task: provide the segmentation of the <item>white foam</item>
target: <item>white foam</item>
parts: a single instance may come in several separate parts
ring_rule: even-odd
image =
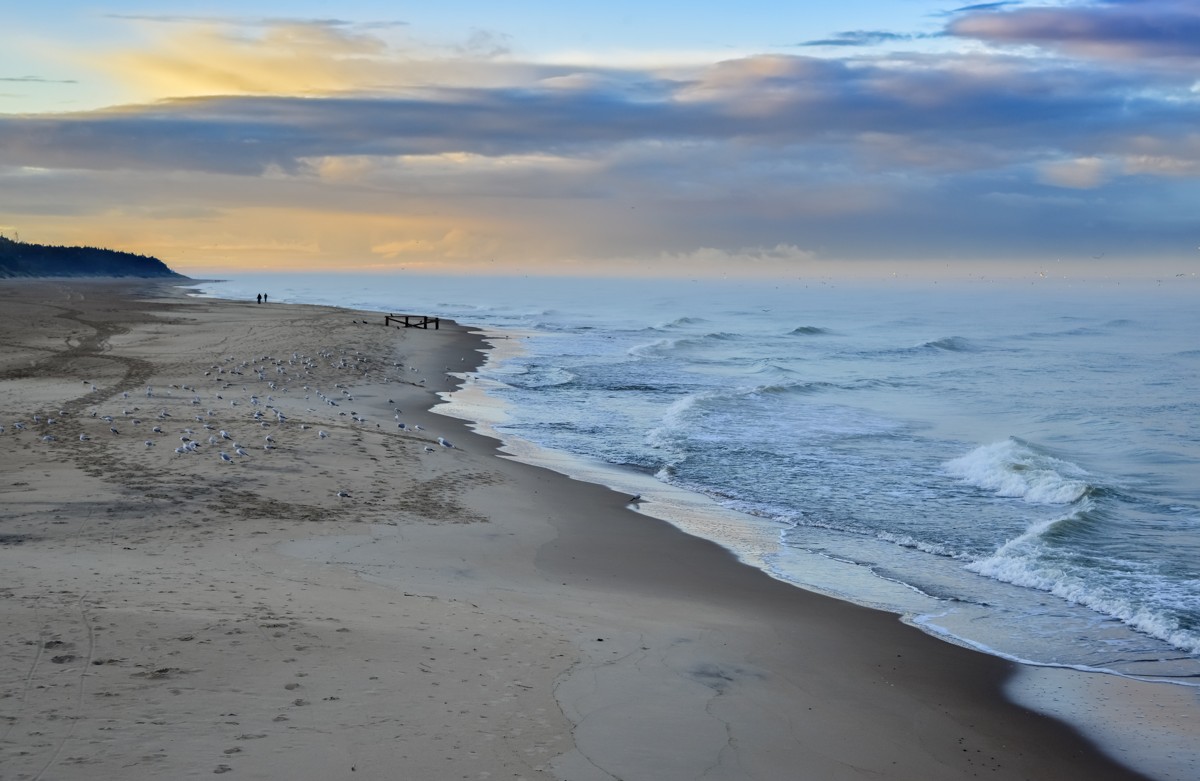
[[[904,547],[947,558],[963,558],[965,554],[960,553],[942,544],[926,542],[915,538],[907,534],[900,534],[884,531],[880,531],[875,534],[878,539]]]
[[[662,338],[649,343],[636,345],[628,348],[627,354],[632,357],[647,357],[658,356],[671,351],[678,345],[680,339]]]
[[[1122,589],[1120,580],[1115,582],[1101,573],[1073,572],[1067,566],[1047,556],[1041,541],[1042,535],[1060,523],[1076,519],[1075,513],[1033,524],[1021,535],[1005,543],[992,556],[965,565],[967,570],[1000,581],[1053,594],[1058,597],[1116,619],[1135,629],[1190,653],[1200,653],[1200,634],[1182,627],[1170,615],[1134,601],[1126,595],[1134,590]],[[1130,573],[1122,576],[1126,580],[1137,576]],[[1126,569],[1135,569],[1131,561]],[[1167,583],[1159,583],[1160,588],[1167,587]],[[1090,580],[1083,575],[1090,575],[1094,578]]]
[[[1031,503],[1044,504],[1070,504],[1084,497],[1091,487],[1086,478],[1087,472],[1075,464],[1037,451],[1019,440],[1011,438],[979,447],[967,454],[946,463],[945,468],[948,473],[971,485],[996,492],[997,496],[1019,498]]]

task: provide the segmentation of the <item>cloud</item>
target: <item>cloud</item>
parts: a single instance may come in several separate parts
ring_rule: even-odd
[[[815,260],[818,256],[815,251],[788,244],[779,244],[772,247],[746,247],[730,250],[713,247],[702,247],[688,252],[678,253],[663,253],[659,259],[664,263],[683,266],[687,268],[730,269],[735,267],[745,270],[749,267],[778,266],[797,267]]]
[[[945,13],[949,15],[973,12],[988,11],[995,11],[1010,7],[1014,7],[1022,5],[1021,0],[1003,0],[1000,2],[993,2],[968,5],[953,9]]]
[[[836,33],[830,38],[806,41],[798,45],[806,47],[858,47],[900,42],[915,40],[926,36],[911,34],[906,34],[883,31],[874,31],[856,30]]]
[[[407,22],[397,20],[362,23],[333,18],[272,17],[202,15],[136,14],[107,13],[105,18],[127,21],[167,24],[198,25],[210,25],[215,24],[244,27],[265,27],[298,25],[335,28],[340,27],[366,29],[386,29],[408,26]]]
[[[324,23],[273,24],[253,35],[223,24],[186,25],[169,33],[162,41],[144,49],[118,51],[88,58],[89,64],[115,77],[143,96],[180,98],[210,95],[300,95],[325,94],[387,83],[390,69],[379,59],[386,51],[386,44],[375,36]]]
[[[405,37],[396,42],[380,34],[401,23],[352,23],[334,19],[260,19],[247,22],[226,18],[166,17],[172,24],[152,28],[149,41],[140,46],[107,51],[78,53],[71,58],[108,76],[124,87],[133,102],[194,97],[246,95],[280,96],[363,95],[394,95],[430,87],[490,87],[524,85],[541,78],[570,75],[575,69],[567,66],[540,65],[508,59],[512,42],[503,34],[474,28],[462,41],[441,45],[427,44]]]
[[[34,76],[24,76],[20,77],[0,77],[0,82],[28,83],[49,84],[76,84],[79,82],[74,79],[52,79]]]
[[[1145,58],[1174,60],[1183,59],[1190,60],[1200,57],[1200,5],[1191,0],[1098,0],[1080,5],[1048,5],[996,11],[989,9],[969,12],[947,24],[946,33],[953,36],[1006,45],[1029,44],[1070,54],[1103,59],[1129,61]]]
[[[723,62],[673,82],[644,73],[641,88],[631,92],[606,79],[568,91],[557,87],[429,88],[405,97],[318,96],[314,97],[201,97],[75,114],[0,118],[0,164],[195,170],[257,174],[272,167],[295,172],[303,159],[323,157],[469,154],[496,157],[537,154],[586,156],[613,145],[651,141],[673,144],[738,141],[778,149],[798,144],[828,143],[852,148],[857,133],[888,133],[920,144],[969,135],[977,145],[1017,149],[1057,134],[1068,147],[1100,132],[1133,131],[1140,122],[1127,114],[1127,84],[1108,76],[1092,77],[1069,68],[1029,69],[1014,61],[966,59],[934,63],[923,60],[849,64],[812,58],[770,56]],[[1193,107],[1164,104],[1154,107],[1184,123],[1196,117]]]
[[[1108,179],[1110,167],[1108,162],[1098,156],[1071,160],[1044,163],[1040,167],[1040,177],[1043,182],[1054,186],[1075,189],[1093,189],[1101,185]]]
[[[986,256],[1068,247],[1101,221],[1131,247],[1172,240],[1194,222],[1192,205],[1200,194],[1200,113],[1187,69],[1141,70],[1040,55],[1036,52],[822,57],[771,55],[642,67],[520,61],[507,40],[484,32],[451,46],[427,47],[328,19],[234,27],[182,18],[154,27],[149,44],[89,56],[144,97],[138,102],[85,112],[0,116],[0,213],[22,214],[32,226],[100,226],[115,238],[137,237],[142,251],[180,247],[185,240],[226,252],[228,264],[260,256],[285,264],[292,246],[297,256],[410,266],[499,261],[529,264],[621,257],[685,267],[690,263],[765,268],[832,258]],[[1119,226],[1130,203],[1170,202],[1156,218],[1154,236]],[[967,8],[961,19],[1016,15]]]

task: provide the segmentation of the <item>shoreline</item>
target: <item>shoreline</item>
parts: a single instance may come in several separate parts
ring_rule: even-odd
[[[472,429],[496,441],[498,453],[531,466],[551,470],[570,479],[604,486],[625,496],[640,495],[645,502],[630,506],[634,511],[668,525],[688,536],[711,542],[741,563],[793,588],[889,615],[939,641],[1012,664],[1014,669],[1003,689],[1005,699],[1065,722],[1114,758],[1123,758],[1131,767],[1160,778],[1192,778],[1200,767],[1200,753],[1194,749],[1200,705],[1196,684],[1173,678],[1135,675],[1065,663],[1041,662],[1011,655],[961,636],[937,623],[938,616],[916,606],[902,607],[907,601],[870,575],[865,576],[854,566],[812,554],[806,564],[820,572],[799,580],[784,575],[765,564],[778,545],[779,525],[725,507],[703,494],[689,492],[640,473],[542,447],[523,439],[507,437],[496,428],[504,421],[505,407],[487,392],[487,383],[474,376],[433,411],[464,421]],[[482,332],[496,348],[487,353],[488,362],[496,358],[496,349],[507,350],[509,336],[502,328]],[[849,577],[858,588],[832,589],[829,582],[844,582]],[[726,530],[731,517],[736,518],[737,537],[732,539]],[[862,595],[874,594],[877,602]]]
[[[226,770],[250,777],[375,777],[399,768],[426,778],[505,770],[510,777],[612,778],[789,777],[802,767],[814,778],[959,778],[983,771],[996,778],[1140,778],[1102,755],[1070,727],[1007,701],[1002,691],[1016,665],[935,639],[887,614],[807,592],[744,565],[722,548],[625,508],[618,493],[496,455],[499,442],[430,410],[453,382],[438,367],[469,366],[483,339],[460,325],[436,332],[399,332],[352,322],[367,313],[304,305],[242,303],[171,295],[87,298],[94,287],[46,281],[41,304],[3,291],[5,343],[21,345],[4,359],[0,415],[54,403],[69,412],[57,426],[96,427],[91,440],[42,443],[29,431],[3,433],[4,521],[5,621],[15,630],[3,646],[0,750],[17,777],[123,775],[134,778]],[[338,376],[354,407],[302,407],[299,392],[273,392],[291,420],[279,423],[276,448],[234,466],[193,454],[161,463],[166,446],[133,448],[86,417],[89,406],[120,414],[126,392],[188,384],[206,407],[215,391],[199,386],[209,365],[338,351],[318,369],[328,398]],[[273,381],[241,372],[228,402]],[[389,411],[395,407],[420,431],[396,431]],[[327,452],[300,425],[328,427]],[[89,368],[98,396],[67,369]],[[222,409],[221,425],[249,423]],[[180,390],[171,402],[182,412],[191,405]],[[388,351],[405,367],[387,366]]]

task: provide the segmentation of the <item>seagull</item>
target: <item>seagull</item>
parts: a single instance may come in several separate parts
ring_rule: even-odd
[[[451,442],[447,440],[442,437],[437,437],[437,443],[443,447],[449,448],[453,448],[455,446]]]
[[[119,434],[119,431],[114,427],[110,427],[110,431],[115,435]]]
[[[429,453],[435,452],[434,448],[425,445],[424,450],[426,452],[431,452]]]
[[[637,505],[644,501],[640,494],[635,494],[628,499],[627,504]]]
[[[87,441],[91,438],[86,434],[82,434],[82,432],[79,436],[79,441],[84,442],[82,441]]]
[[[327,438],[329,435],[323,430],[319,430],[318,433],[318,437],[322,439]]]
[[[219,433],[220,437],[227,440],[231,440],[233,438],[224,430],[220,430]]]
[[[219,452],[219,456],[221,460],[227,463],[231,463],[233,460],[229,454],[225,452]]]
[[[235,453],[240,456],[248,456],[248,453],[241,447],[235,447]]]
[[[346,491],[340,489],[336,494],[337,497],[342,498],[350,498],[350,494]]]
[[[150,440],[146,440],[144,443],[147,448],[155,446],[154,442]]]

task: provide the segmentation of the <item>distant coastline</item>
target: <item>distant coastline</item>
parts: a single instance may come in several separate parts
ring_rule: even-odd
[[[104,248],[42,245],[17,241],[0,236],[0,278],[86,277],[157,278],[187,279],[187,277],[172,270],[162,261],[154,257]]]

